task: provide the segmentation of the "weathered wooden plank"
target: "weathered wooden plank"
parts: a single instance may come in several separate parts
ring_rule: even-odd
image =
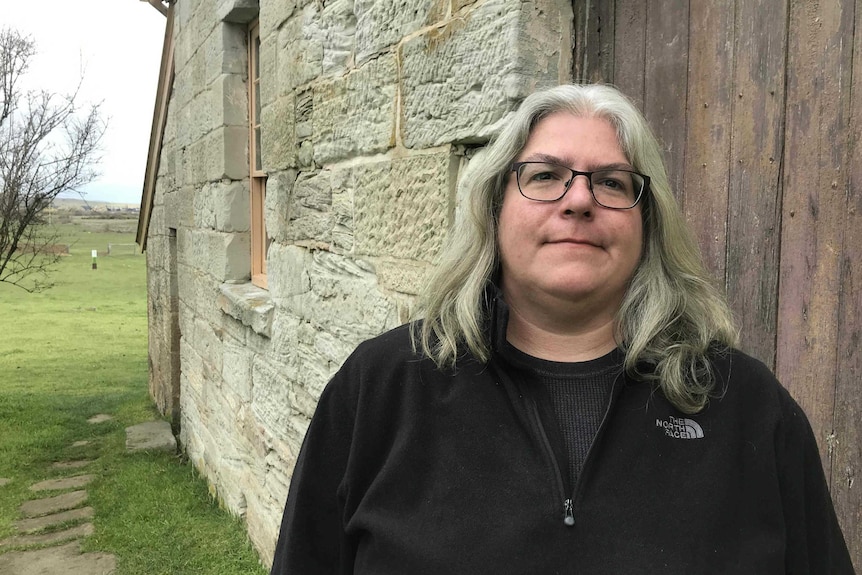
[[[788,49],[786,145],[784,159],[784,195],[776,373],[807,413],[819,443],[826,471],[829,477],[831,460],[826,440],[833,435],[837,355],[837,334],[843,226],[846,222],[846,193],[848,146],[850,64],[852,60],[852,8],[832,1],[815,7],[800,3],[791,3]]]
[[[615,0],[614,29],[614,70],[613,83],[624,93],[631,98],[637,107],[643,111],[644,93],[644,81],[646,49],[645,43],[646,35],[646,3],[641,0]]]
[[[690,31],[688,72],[687,129],[685,140],[685,169],[683,179],[683,203],[687,220],[694,230],[707,265],[724,289],[727,237],[728,183],[731,143],[731,119],[733,86],[729,79],[733,77],[734,5],[732,1],[716,2],[692,2],[690,10]]]
[[[728,241],[726,271],[728,297],[741,329],[743,349],[774,368],[779,251],[780,177],[780,164],[783,145],[783,116],[786,30],[786,0],[752,0],[737,3],[735,26],[735,55],[732,138],[727,229]]]
[[[849,142],[847,155],[846,208],[843,243],[838,308],[838,349],[836,371],[835,409],[832,476],[832,499],[857,571],[862,573],[862,0],[857,0],[855,34],[853,41],[853,64],[850,83]]]
[[[573,78],[581,82],[612,82],[614,75],[614,22],[615,2],[611,0],[575,0],[573,4],[574,12],[574,39]]]
[[[832,476],[831,493],[840,522],[857,571],[862,571],[862,150],[857,143],[854,164],[848,190],[849,197],[841,269],[841,288],[839,295],[838,350],[835,399],[834,437],[828,445],[832,450]],[[862,118],[862,97],[856,96],[853,112],[854,116]],[[862,82],[855,80],[854,94],[862,95]],[[856,142],[862,142],[862,131],[856,124],[855,134]],[[861,76],[858,66],[854,75]]]
[[[644,104],[644,113],[663,146],[671,186],[677,197],[681,198],[685,157],[686,113],[685,106],[688,63],[689,17],[688,0],[648,0],[647,5],[647,21]]]

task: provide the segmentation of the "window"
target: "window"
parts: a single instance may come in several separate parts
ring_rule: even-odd
[[[249,28],[248,46],[249,78],[248,84],[249,116],[249,149],[251,224],[251,278],[253,284],[263,288],[267,288],[266,263],[266,254],[271,240],[266,231],[264,212],[267,174],[262,170],[260,107],[260,46],[259,25],[256,20]]]

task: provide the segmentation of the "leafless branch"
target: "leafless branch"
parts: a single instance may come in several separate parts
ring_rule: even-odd
[[[29,291],[37,291],[50,285],[49,274],[59,256],[50,249],[56,241],[56,236],[46,224],[44,215],[59,193],[78,190],[97,176],[95,168],[99,160],[99,144],[105,129],[98,103],[82,109],[78,106],[78,86],[72,94],[64,95],[43,91],[21,91],[20,78],[27,70],[35,49],[33,41],[13,30],[3,29],[0,33],[0,157],[0,281],[17,285]]]

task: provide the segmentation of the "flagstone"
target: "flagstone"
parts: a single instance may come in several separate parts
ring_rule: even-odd
[[[83,487],[89,484],[93,479],[94,475],[80,475],[78,476],[47,480],[35,484],[30,487],[30,491],[60,490],[63,489],[75,489]]]
[[[26,517],[37,517],[79,507],[87,501],[88,495],[86,491],[79,490],[52,497],[24,502],[19,509],[21,514]]]
[[[29,551],[11,552],[0,555],[0,574],[29,575],[42,575],[60,573],[67,575],[112,575],[116,569],[116,558],[112,555],[104,553],[80,553],[80,543],[76,541],[62,546]]]
[[[63,542],[68,540],[81,538],[90,535],[95,531],[92,523],[85,523],[60,531],[41,534],[17,535],[0,541],[0,547],[40,545]]]
[[[13,527],[19,531],[25,533],[29,533],[36,532],[51,526],[67,522],[83,519],[91,519],[94,515],[94,509],[88,506],[84,507],[47,515],[39,517],[19,520],[13,522]]]

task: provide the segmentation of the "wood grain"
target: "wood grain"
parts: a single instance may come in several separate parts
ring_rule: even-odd
[[[640,110],[644,110],[644,73],[646,29],[646,3],[642,0],[615,0],[614,31],[614,74],[613,81],[616,86],[631,99]]]
[[[842,235],[837,300],[837,355],[836,359],[834,415],[831,440],[826,447],[831,449],[831,493],[840,522],[857,571],[862,571],[862,56],[862,0],[857,0],[855,10],[856,21],[854,37],[850,38],[851,31],[839,26],[838,41],[852,47],[853,55],[840,54],[838,76],[825,81],[839,81],[839,104],[848,127],[837,126],[836,139],[844,152],[842,162],[846,167],[845,176],[837,193],[843,211],[840,231]],[[853,21],[848,7],[846,12],[833,15],[844,21]],[[852,56],[852,69],[847,59]]]
[[[688,64],[689,20],[688,0],[648,0],[647,5],[647,21],[645,70],[644,113],[662,145],[670,183],[677,198],[681,199],[685,159],[686,112],[685,108]]]
[[[726,267],[728,297],[740,325],[743,349],[773,368],[775,353],[780,215],[781,209],[780,169],[783,145],[783,124],[786,23],[785,0],[759,0],[737,2],[735,25],[735,54],[732,137],[727,230],[728,241]]]
[[[685,167],[683,175],[683,199],[684,213],[698,240],[706,264],[724,290],[726,285],[725,266],[727,243],[728,183],[730,165],[733,86],[728,79],[733,77],[733,49],[735,37],[734,4],[729,2],[692,2],[690,10],[690,27],[687,108],[688,112],[685,139]]]

